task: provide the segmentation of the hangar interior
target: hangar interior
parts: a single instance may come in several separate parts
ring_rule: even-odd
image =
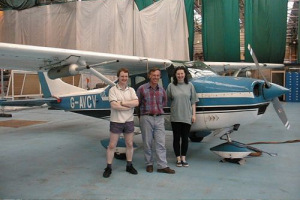
[[[138,133],[134,139],[137,146],[134,153],[134,163],[139,173],[136,177],[126,173],[124,160],[115,159],[113,175],[107,180],[101,176],[106,163],[106,152],[100,142],[108,138],[109,121],[85,116],[37,105],[33,109],[1,107],[0,130],[0,198],[11,199],[194,199],[298,199],[300,195],[299,150],[299,130],[300,98],[299,93],[300,61],[298,36],[299,12],[299,0],[123,0],[74,1],[70,0],[0,0],[0,43],[11,43],[127,55],[148,57],[161,59],[243,63],[254,63],[246,44],[251,43],[260,63],[272,63],[285,65],[279,69],[264,69],[261,73],[252,69],[244,69],[238,76],[246,76],[247,72],[251,72],[249,78],[264,79],[290,89],[288,93],[279,97],[281,104],[287,115],[291,127],[288,131],[281,122],[271,104],[260,119],[253,123],[242,126],[232,134],[233,138],[246,144],[255,143],[254,148],[263,149],[260,156],[246,157],[242,164],[229,162],[212,153],[210,148],[221,143],[218,133],[206,137],[200,142],[190,142],[188,159],[190,164],[188,168],[176,168],[172,145],[172,131],[167,131],[166,136],[167,157],[171,168],[177,170],[175,175],[154,173],[150,174],[145,171],[142,138]],[[18,70],[9,70],[2,68],[0,59],[1,77],[1,100],[40,99],[43,95],[37,72]],[[84,89],[106,88],[107,84],[91,74],[85,72],[78,75],[61,78],[65,82]],[[219,75],[231,77],[235,75],[236,70],[230,69]],[[218,119],[217,115],[211,114],[204,123]],[[110,80],[116,80],[115,74],[106,74]],[[13,118],[7,118],[11,113]]]
[[[127,10],[134,10],[133,1],[126,4],[126,12],[123,16],[128,18],[122,26],[128,28],[122,30],[117,27],[106,28],[110,23],[108,18],[115,21],[116,17],[105,15],[105,9],[91,17],[86,15],[90,23],[85,22],[84,13],[79,12],[89,7],[82,2],[78,5],[71,1],[39,1],[35,2],[26,0],[22,3],[14,4],[9,1],[0,2],[1,18],[1,27],[0,41],[23,44],[47,46],[112,53],[121,53],[121,54],[182,60],[193,60],[227,62],[253,62],[249,54],[245,50],[245,44],[251,40],[259,61],[263,63],[284,63],[286,68],[278,70],[264,70],[264,74],[268,80],[287,87],[294,77],[293,73],[298,73],[298,22],[299,0],[282,1],[274,6],[270,6],[271,2],[261,3],[256,4],[268,12],[257,12],[253,14],[267,19],[260,23],[248,13],[252,6],[248,1],[243,0],[235,1],[222,5],[222,1],[217,3],[212,1],[184,1],[187,14],[187,24],[181,24],[181,26],[188,26],[188,31],[176,24],[174,28],[182,30],[173,32],[164,30],[169,37],[165,37],[160,40],[156,39],[139,40],[141,35],[129,33],[139,28],[133,27],[135,16]],[[41,95],[38,84],[33,84],[33,75],[27,75],[15,72],[16,77],[12,79],[9,71],[3,71],[3,84],[1,84],[2,97],[11,98],[28,98]],[[91,75],[84,75],[74,79],[66,79],[67,82],[85,88],[103,87],[103,82],[96,79]],[[134,1],[141,12],[157,1],[149,0],[147,1]],[[147,24],[148,29],[142,31],[148,33],[154,29],[155,24],[160,23],[165,27],[169,26],[161,20],[153,21]],[[157,49],[149,44],[159,44],[163,42],[168,43],[168,47]],[[105,17],[107,23],[102,22],[98,28],[90,25],[99,23],[97,19]],[[256,70],[247,70],[252,72],[252,78],[262,78]],[[258,35],[259,38],[245,37],[245,30],[253,31],[247,35]],[[180,40],[187,31],[189,40]],[[174,4],[173,9],[182,9],[179,4]],[[255,26],[246,28],[247,20]],[[223,13],[222,7],[226,5],[223,9],[228,10],[233,14]],[[46,16],[52,22],[45,26]],[[142,37],[150,38],[154,37],[151,33]],[[267,23],[278,25],[265,28]],[[100,38],[109,38],[105,44]],[[221,20],[222,16],[228,16],[228,20]],[[128,40],[119,40],[125,35]],[[75,17],[78,19],[76,23],[71,19]],[[229,70],[227,74],[231,75],[235,73]],[[256,47],[254,41],[258,42],[260,46]],[[290,96],[296,96],[295,92],[291,92]],[[287,98],[297,102],[300,98],[295,99]],[[101,10],[100,5],[94,9]],[[226,31],[222,31],[222,27],[226,27]],[[93,30],[100,34],[92,34]],[[179,42],[173,43],[174,38]],[[164,34],[156,30],[159,35]],[[173,49],[182,49],[182,51],[177,51]],[[27,18],[28,14],[34,17]],[[69,5],[68,10],[64,4]],[[278,35],[283,35],[279,40]],[[205,43],[201,42],[205,37]],[[174,23],[169,20],[168,24]],[[203,16],[207,21],[202,20]],[[172,11],[168,15],[171,17]],[[111,79],[116,78],[112,75]],[[65,16],[60,18],[56,16]],[[110,34],[114,32],[119,34]],[[278,13],[273,15],[270,13]],[[135,35],[133,37],[127,35]]]

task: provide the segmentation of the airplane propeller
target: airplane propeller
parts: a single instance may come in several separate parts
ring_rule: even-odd
[[[290,125],[284,110],[277,96],[272,99],[272,103],[275,110],[280,119],[286,128],[289,129],[290,127]],[[254,52],[249,43],[248,46],[248,47],[250,54],[252,57],[258,70],[258,71],[263,78],[265,82],[266,86],[266,88],[270,88],[273,86],[270,83],[265,77],[261,71],[260,68],[258,61]]]

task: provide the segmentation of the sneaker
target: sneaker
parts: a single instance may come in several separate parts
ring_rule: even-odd
[[[108,178],[111,174],[112,173],[112,169],[108,167],[106,167],[104,172],[103,175],[104,178]]]
[[[161,169],[157,169],[157,172],[171,174],[175,174],[175,170],[171,169],[168,167]]]
[[[139,173],[137,171],[131,164],[130,166],[126,166],[126,171],[130,173],[135,175]]]
[[[178,167],[182,167],[182,162],[180,161],[176,161],[176,166]]]
[[[185,161],[181,161],[183,167],[188,167],[190,165]]]

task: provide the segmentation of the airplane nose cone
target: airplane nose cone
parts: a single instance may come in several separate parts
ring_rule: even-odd
[[[290,90],[286,88],[276,84],[272,83],[271,82],[271,86],[269,88],[265,87],[263,89],[263,95],[266,100],[271,100],[276,97],[280,96],[284,94],[287,94],[289,91]]]

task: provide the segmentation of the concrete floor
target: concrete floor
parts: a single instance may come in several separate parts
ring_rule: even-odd
[[[176,174],[171,175],[154,172],[150,174],[145,171],[141,139],[140,135],[135,136],[135,142],[139,146],[134,155],[134,165],[138,171],[139,175],[132,175],[125,172],[125,160],[114,160],[112,177],[105,179],[101,176],[106,165],[105,150],[100,144],[100,140],[109,137],[108,128],[109,122],[62,111],[50,111],[44,108],[11,112],[13,116],[11,119],[20,120],[31,120],[46,121],[44,123],[16,128],[0,127],[0,199],[7,199],[158,199],[300,199],[300,143],[253,145],[266,151],[278,153],[277,158],[264,154],[260,157],[250,157],[246,159],[246,164],[240,165],[229,163],[220,163],[220,158],[208,149],[223,142],[212,136],[205,138],[202,143],[190,143],[188,158],[191,167],[185,168],[177,168],[174,163],[175,159],[173,154],[171,131],[167,135],[167,155],[170,167],[176,169]],[[288,132],[281,123],[275,113],[271,105],[260,121],[240,128],[238,132],[231,134],[234,140],[247,143],[261,141],[283,141],[300,139],[300,103],[283,103],[292,127]],[[0,118],[0,121],[10,120],[10,118]]]

